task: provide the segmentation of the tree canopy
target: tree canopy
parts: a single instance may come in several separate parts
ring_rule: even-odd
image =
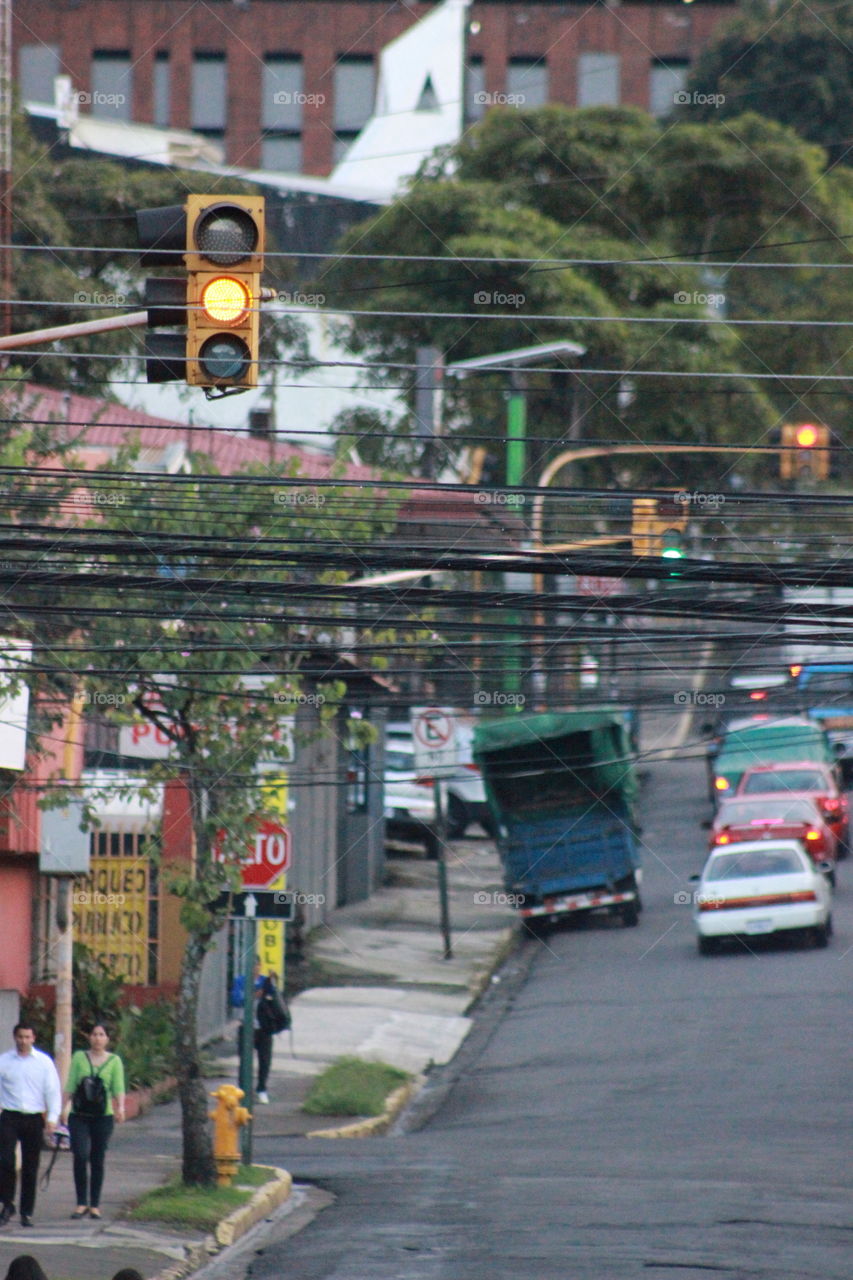
[[[329,304],[361,311],[343,331],[352,351],[386,368],[376,378],[385,385],[411,387],[410,365],[419,346],[434,344],[449,362],[557,340],[571,340],[586,349],[583,358],[551,358],[548,367],[576,367],[574,376],[527,373],[532,470],[556,442],[579,436],[603,439],[771,443],[768,434],[787,412],[816,413],[839,425],[817,383],[807,399],[793,383],[725,378],[727,374],[820,373],[834,366],[847,349],[843,330],[834,328],[734,326],[724,320],[832,320],[849,313],[849,273],[812,267],[765,270],[748,264],[850,261],[844,235],[850,222],[851,190],[846,174],[828,171],[825,153],[776,122],[749,113],[717,125],[687,120],[665,126],[636,109],[546,107],[532,111],[493,110],[455,146],[430,158],[405,196],[345,238],[340,259],[322,277]],[[506,373],[445,382],[445,418],[451,433],[488,442],[503,434]],[[669,370],[721,376],[689,380],[654,376]],[[393,255],[382,261],[346,257],[348,253]],[[608,377],[584,372],[595,369],[623,371]],[[745,461],[746,475],[763,464]]]
[[[751,111],[793,127],[803,138],[826,147],[833,161],[850,164],[853,120],[853,4],[846,0],[839,4],[821,0],[807,5],[795,0],[749,0],[735,17],[719,26],[692,68],[688,82],[689,101],[680,110],[682,118],[723,120]]]

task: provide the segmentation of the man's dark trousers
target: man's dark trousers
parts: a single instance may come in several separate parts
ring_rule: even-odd
[[[43,1113],[32,1114],[5,1110],[0,1115],[0,1201],[4,1205],[14,1206],[16,1180],[15,1153],[17,1142],[21,1143],[21,1181],[20,1212],[22,1216],[31,1216],[35,1206],[38,1173],[44,1125]]]

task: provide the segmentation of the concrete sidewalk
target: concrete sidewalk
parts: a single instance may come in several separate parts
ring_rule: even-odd
[[[388,1062],[418,1075],[451,1059],[470,1028],[469,1007],[512,944],[517,927],[512,909],[502,901],[500,867],[492,841],[473,839],[453,843],[447,861],[453,958],[444,960],[435,864],[417,855],[389,858],[389,883],[368,901],[335,911],[329,923],[309,940],[311,964],[326,985],[311,987],[292,1000],[293,1030],[276,1038],[269,1090],[271,1104],[254,1106],[254,1134],[283,1140],[347,1122],[338,1117],[308,1116],[299,1109],[314,1075],[343,1053]],[[27,1252],[37,1257],[51,1280],[108,1280],[119,1268],[132,1266],[150,1278],[182,1263],[205,1236],[131,1223],[122,1215],[127,1204],[162,1183],[180,1168],[180,1107],[173,1101],[117,1128],[108,1154],[101,1223],[70,1221],[75,1202],[69,1153],[60,1153],[48,1189],[39,1191],[32,1229],[21,1229],[17,1216],[0,1233],[0,1267],[4,1273],[13,1256]],[[237,1057],[225,1051],[216,1061],[209,1089],[237,1080]],[[282,1141],[280,1165],[287,1167],[287,1142]]]

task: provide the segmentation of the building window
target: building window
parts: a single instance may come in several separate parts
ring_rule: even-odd
[[[196,131],[212,137],[223,137],[225,132],[227,108],[227,67],[224,53],[197,52],[193,56],[191,86],[191,127]]]
[[[514,100],[513,105],[528,108],[545,106],[549,100],[548,66],[543,56],[542,58],[514,58],[510,60],[507,70],[506,87],[507,95],[512,95]]]
[[[466,123],[472,123],[482,118],[487,108],[487,101],[485,87],[485,67],[483,58],[479,56],[469,58],[465,71],[465,110],[464,115]]]
[[[650,71],[649,106],[650,113],[658,118],[669,115],[677,104],[675,96],[684,91],[689,65],[686,60],[675,60],[653,59]]]
[[[338,58],[335,64],[333,78],[334,105],[333,114],[335,137],[335,159],[339,160],[373,114],[375,91],[375,70],[373,57],[343,55]]]
[[[287,54],[269,54],[264,58],[262,89],[261,124],[264,131],[261,150],[262,168],[286,172],[300,172],[302,167],[302,130],[305,101],[303,64],[300,57]]]
[[[620,101],[620,58],[618,54],[600,53],[584,53],[578,57],[578,92],[577,105],[581,107],[618,105]]]
[[[18,64],[20,97],[25,101],[34,101],[50,103],[54,102],[54,79],[60,72],[60,54],[58,45],[34,44],[25,44],[20,47]]]
[[[132,97],[132,67],[130,53],[126,51],[94,50],[91,77],[90,112],[94,117],[116,120],[131,121]]]
[[[170,73],[169,53],[165,51],[158,51],[155,57],[153,76],[153,121],[155,125],[166,127],[170,124],[171,114]]]
[[[300,135],[286,135],[266,134],[262,140],[261,149],[261,168],[284,173],[299,173],[302,168],[302,139]]]

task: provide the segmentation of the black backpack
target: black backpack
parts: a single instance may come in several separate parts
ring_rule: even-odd
[[[276,1034],[291,1027],[290,1014],[278,990],[272,982],[267,979],[258,1002],[257,1016],[259,1028],[267,1034]]]
[[[87,1116],[103,1116],[106,1112],[108,1097],[106,1087],[100,1073],[110,1060],[112,1055],[96,1070],[87,1052],[90,1068],[90,1074],[82,1078],[76,1087],[72,1096],[72,1110],[77,1114]]]

